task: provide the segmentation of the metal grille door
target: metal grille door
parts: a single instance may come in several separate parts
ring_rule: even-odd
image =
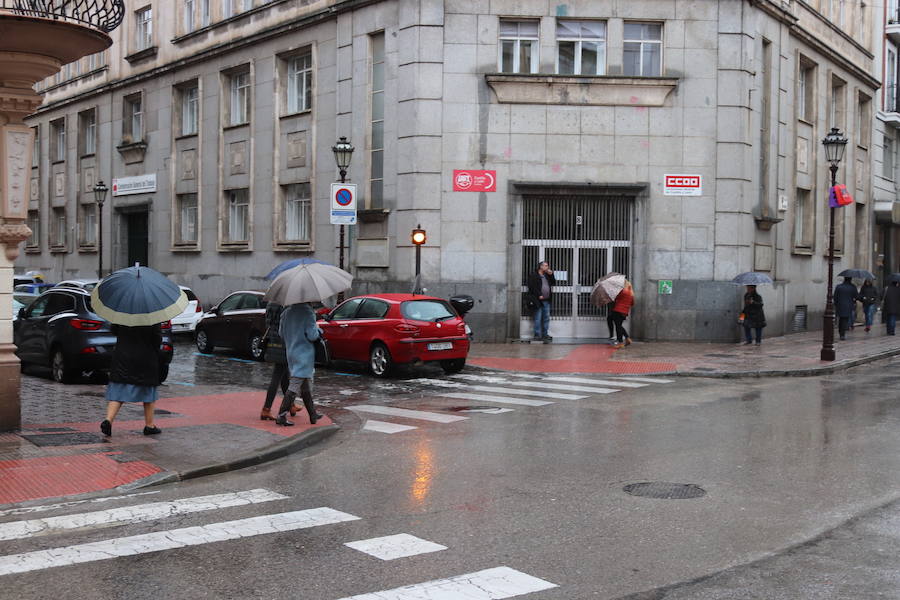
[[[526,290],[527,279],[541,261],[548,261],[556,277],[551,314],[551,335],[558,338],[593,338],[606,337],[606,307],[599,309],[590,303],[590,292],[595,281],[610,271],[616,271],[630,277],[633,198],[626,196],[528,195],[523,198],[522,215],[522,291]],[[521,337],[530,337],[533,329],[531,315],[525,309],[521,325]]]

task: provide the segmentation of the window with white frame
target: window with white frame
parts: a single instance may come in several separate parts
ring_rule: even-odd
[[[79,204],[80,215],[79,216],[79,246],[94,246],[96,242],[97,212],[97,205],[93,203]]]
[[[51,144],[51,160],[54,162],[60,162],[66,160],[66,126],[65,119],[63,118],[51,122],[51,134],[50,138]]]
[[[662,24],[654,23],[626,22],[624,26],[624,39],[623,72],[625,76],[661,77],[662,69]]]
[[[813,123],[815,119],[816,79],[816,64],[808,60],[801,56],[797,84],[797,118],[805,121],[809,123]]]
[[[888,47],[886,58],[884,94],[885,92],[885,104],[884,108],[885,112],[899,112],[897,104],[898,95],[897,92],[897,63],[896,52],[892,49]]]
[[[814,242],[815,220],[815,210],[811,200],[811,194],[810,190],[797,188],[796,192],[794,208],[794,225],[793,232],[794,236],[793,245],[795,249],[807,250],[811,250]]]
[[[229,125],[237,125],[244,124],[249,122],[250,109],[250,74],[249,69],[232,73],[228,76],[229,96]]]
[[[149,48],[153,46],[152,11],[152,7],[148,6],[135,11],[135,32],[136,50],[140,51]]]
[[[65,207],[54,207],[52,211],[51,246],[57,248],[62,248],[66,246],[67,238],[67,223]]]
[[[227,212],[226,235],[225,242],[235,244],[246,244],[249,240],[249,190],[245,188],[243,189],[225,190],[225,207]]]
[[[142,96],[141,92],[124,97],[123,108],[123,140],[127,142],[136,142],[143,139],[143,117]]]
[[[301,183],[282,186],[283,208],[282,214],[283,224],[283,241],[290,243],[308,243],[311,239],[312,224],[310,183]]]
[[[594,75],[605,75],[606,57],[606,22],[599,21],[558,20],[556,34],[557,42],[557,74]]]
[[[535,20],[515,20],[501,19],[499,25],[499,71],[503,73],[537,73],[539,69],[539,22]]]
[[[883,142],[882,173],[882,177],[889,180],[893,180],[894,178],[895,159],[894,144],[894,139],[889,133],[885,132],[883,136]]]
[[[180,98],[180,128],[182,136],[198,134],[199,128],[199,86],[195,83],[191,83],[178,88],[178,95]]]
[[[32,127],[33,135],[32,163],[32,167],[39,167],[41,158],[41,149],[40,130],[39,126],[34,126],[36,127]]]
[[[26,247],[35,248],[40,245],[40,215],[38,210],[29,210],[27,216],[27,224],[31,232],[26,242]]]
[[[371,36],[371,79],[370,112],[371,116],[370,129],[370,145],[369,208],[379,208],[383,206],[384,194],[384,125],[385,110],[384,92],[385,70],[385,37],[383,32]]]
[[[177,218],[175,232],[176,236],[175,245],[195,246],[198,241],[199,222],[198,201],[198,196],[194,193],[177,195]]]
[[[287,58],[286,89],[286,114],[292,114],[310,110],[312,103],[312,57],[310,49],[300,54]]]
[[[211,11],[210,0],[200,0],[200,22],[202,27],[210,26],[211,20]]]
[[[80,148],[80,152],[82,156],[95,154],[96,150],[96,132],[97,128],[96,119],[96,110],[92,109],[79,114],[79,120],[80,122],[79,131],[81,139]]]
[[[830,121],[825,125],[829,128],[834,127],[844,130],[846,126],[846,83],[837,77],[833,77],[831,88],[829,117]]]
[[[183,33],[189,33],[195,30],[195,0],[183,0]]]

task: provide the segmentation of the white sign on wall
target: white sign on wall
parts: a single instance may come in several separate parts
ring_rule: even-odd
[[[342,225],[355,225],[357,221],[356,196],[357,189],[356,184],[340,183],[331,183],[331,201],[330,220],[331,224]]]
[[[664,187],[663,194],[669,196],[702,196],[702,176],[695,174],[664,174]]]
[[[156,192],[156,173],[129,177],[113,179],[112,188],[112,196],[119,196]]]

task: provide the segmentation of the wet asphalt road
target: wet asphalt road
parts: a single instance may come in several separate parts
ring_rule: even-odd
[[[540,599],[616,598],[648,591],[633,598],[900,598],[900,570],[895,559],[900,543],[900,506],[878,507],[900,497],[899,359],[820,378],[748,380],[683,379],[543,406],[502,406],[516,410],[497,414],[456,412],[467,403],[434,397],[438,386],[417,380],[423,376],[445,381],[439,369],[416,370],[389,382],[375,382],[359,367],[345,366],[317,375],[317,395],[344,430],[314,450],[257,468],[154,489],[154,495],[120,499],[88,508],[82,505],[29,515],[0,515],[1,522],[262,488],[288,496],[276,501],[0,542],[6,555],[325,506],[356,516],[358,520],[0,577],[0,598],[299,598],[334,600],[505,566],[560,586],[522,597]],[[192,354],[172,370],[169,389],[208,393],[267,379],[268,366]],[[362,403],[470,417],[452,424],[386,419],[419,427],[396,435],[360,430],[366,416],[343,408]],[[385,562],[348,547],[344,543],[403,533],[445,546],[444,550]],[[642,480],[694,483],[706,489],[706,496],[688,501],[630,497],[622,487]],[[464,598],[433,594],[421,598]]]

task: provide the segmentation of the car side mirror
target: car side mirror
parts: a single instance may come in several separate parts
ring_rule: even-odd
[[[20,308],[18,312],[17,317],[18,319],[22,319],[26,318],[26,309],[24,308]]]
[[[332,318],[330,311],[319,315],[319,319],[329,322],[333,319]]]
[[[220,311],[219,306],[215,306],[210,309],[210,312],[216,315],[220,315]]]

